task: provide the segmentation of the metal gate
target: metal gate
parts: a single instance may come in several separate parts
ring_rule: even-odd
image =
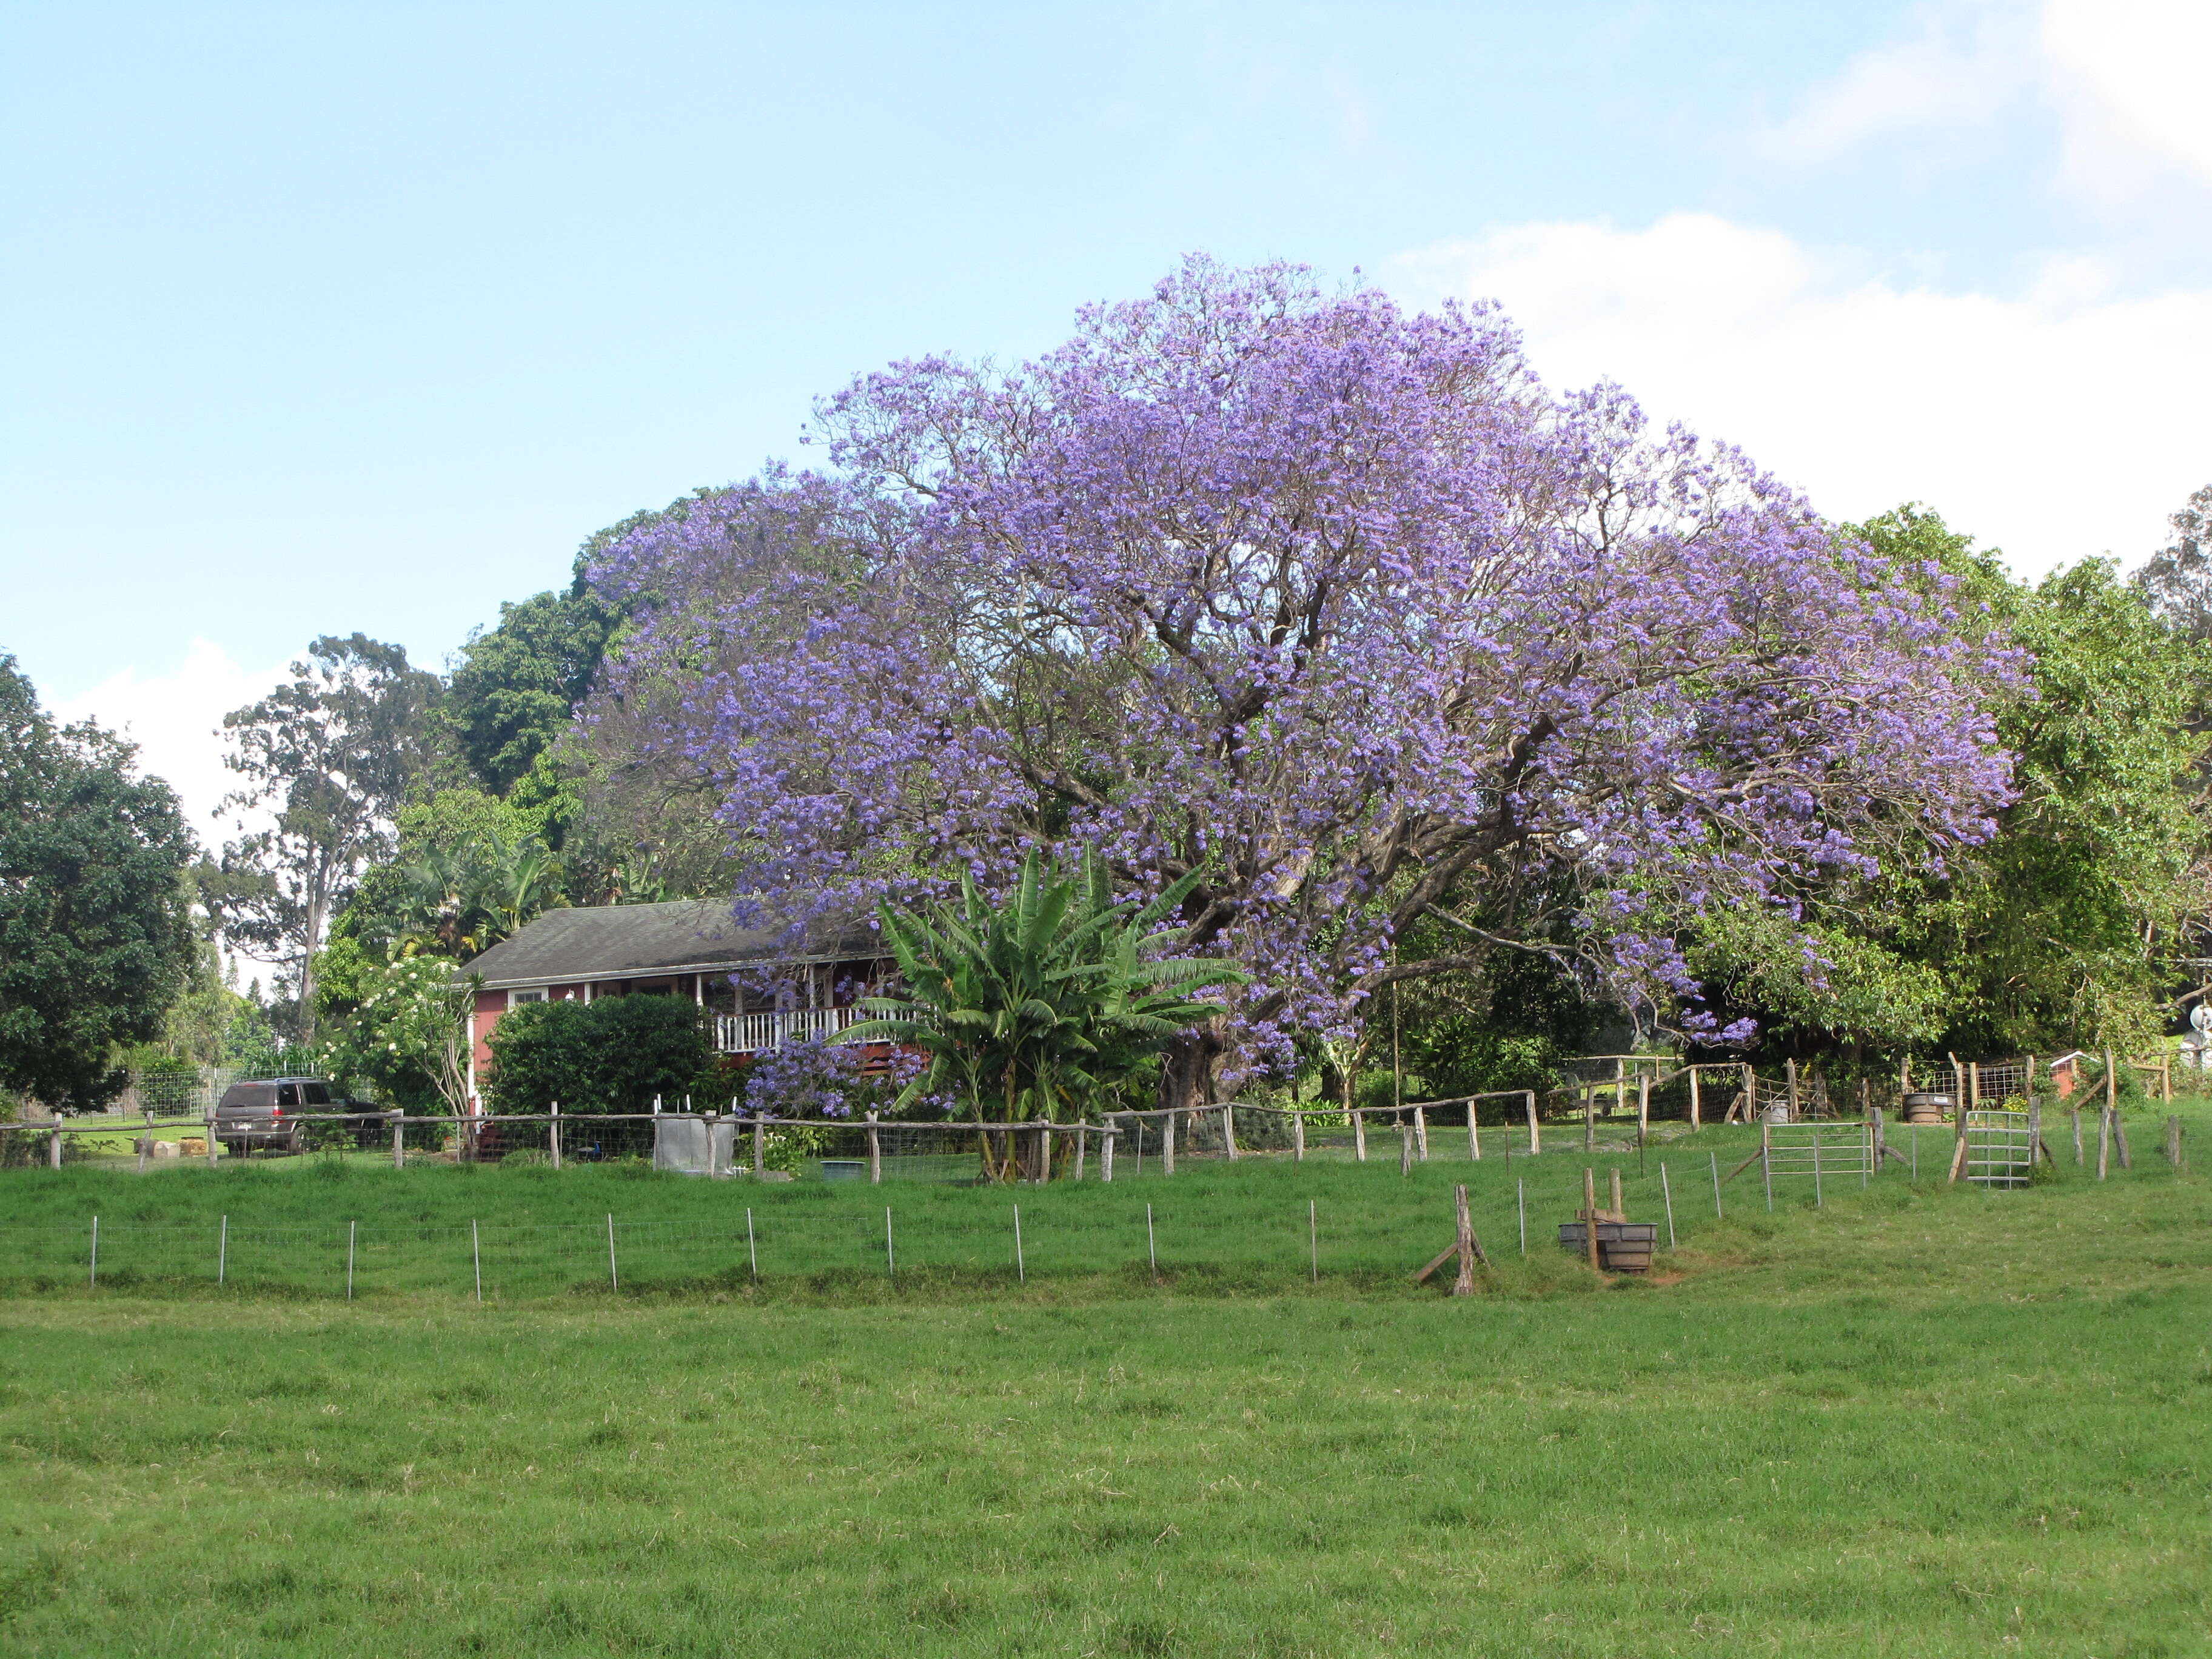
[[[1991,1109],[1975,1109],[1966,1112],[1963,1127],[1964,1155],[1961,1170],[1965,1180],[1990,1188],[2021,1188],[2028,1186],[2035,1152],[2029,1113]]]
[[[1763,1123],[1761,1158],[1770,1209],[1772,1206],[1773,1183],[1777,1178],[1807,1177],[1812,1181],[1816,1205],[1822,1202],[1826,1183],[1856,1178],[1863,1188],[1870,1180],[1875,1162],[1872,1124],[1867,1121]]]

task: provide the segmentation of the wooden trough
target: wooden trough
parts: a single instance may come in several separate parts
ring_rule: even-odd
[[[1600,1219],[1596,1224],[1599,1264],[1602,1271],[1620,1273],[1647,1273],[1650,1271],[1657,1232],[1657,1224]],[[1578,1219],[1559,1224],[1560,1246],[1580,1256],[1587,1254],[1589,1244],[1584,1222]]]
[[[1943,1121],[1955,1111],[1955,1097],[1948,1092],[1928,1091],[1906,1093],[1902,1098],[1902,1116],[1906,1124],[1936,1124]]]

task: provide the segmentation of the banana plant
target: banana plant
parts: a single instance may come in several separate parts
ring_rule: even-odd
[[[1073,876],[1049,870],[1032,851],[1005,902],[994,904],[963,874],[958,903],[910,910],[878,907],[884,938],[898,969],[904,994],[864,999],[860,1007],[872,1018],[847,1030],[842,1041],[899,1042],[925,1056],[927,1067],[900,1095],[901,1106],[928,1095],[963,1101],[977,1120],[1067,1121],[1081,1116],[1146,1060],[1218,1011],[1198,993],[1248,978],[1237,964],[1218,959],[1159,957],[1155,948],[1163,927],[1199,879],[1194,872],[1146,903],[1114,898],[1106,872],[1089,854]],[[1014,1159],[996,1159],[986,1134],[983,1157],[988,1176],[1012,1179]]]

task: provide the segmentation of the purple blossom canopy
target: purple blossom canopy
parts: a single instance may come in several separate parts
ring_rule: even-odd
[[[1228,270],[1194,258],[1143,301],[1085,310],[1066,345],[1011,371],[926,357],[862,377],[818,410],[832,470],[714,493],[614,547],[597,579],[652,599],[614,683],[712,790],[744,871],[739,905],[790,915],[860,909],[880,894],[942,890],[960,867],[1000,880],[1031,846],[1098,848],[1134,894],[1204,866],[1177,946],[1237,956],[1254,972],[1198,1044],[1195,1086],[1283,1059],[1297,1035],[1343,1038],[1377,985],[1524,947],[1571,960],[1632,1005],[1710,1035],[1671,933],[1708,905],[1784,904],[1793,885],[1863,868],[1887,845],[1950,845],[1985,836],[2007,771],[1977,689],[2005,667],[1960,642],[1935,572],[1891,568],[1731,449],[1650,427],[1619,388],[1554,394],[1529,372],[1507,321],[1481,306],[1407,313],[1379,292],[1324,293],[1297,269]],[[1445,917],[1466,951],[1392,963],[1390,942],[1423,915]]]

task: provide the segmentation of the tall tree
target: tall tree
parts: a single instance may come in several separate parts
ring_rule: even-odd
[[[588,586],[580,557],[575,579],[566,592],[545,592],[518,603],[502,603],[498,626],[472,636],[461,649],[462,662],[453,672],[444,713],[464,761],[489,791],[502,795],[527,774],[565,729],[591,687],[617,617]]]
[[[121,1090],[128,1078],[111,1062],[113,1046],[151,1039],[191,970],[195,943],[185,875],[195,850],[173,793],[162,781],[134,775],[135,749],[92,726],[58,726],[40,709],[33,687],[9,657],[0,657],[0,1082],[66,1111],[98,1109]]]
[[[2158,613],[2193,638],[2212,641],[2212,483],[2197,490],[2169,520],[2174,539],[2145,564],[2134,579]]]
[[[233,747],[225,763],[247,781],[225,804],[234,812],[268,811],[274,823],[226,845],[219,869],[204,876],[204,887],[234,947],[286,968],[297,996],[301,1038],[313,1036],[315,955],[331,917],[362,867],[392,851],[393,821],[411,781],[430,757],[433,713],[441,692],[438,677],[410,666],[404,648],[356,635],[319,638],[292,670],[294,678],[260,702],[224,717]]]
[[[1227,1070],[1288,1066],[1298,1036],[1345,1034],[1384,984],[1482,964],[1498,949],[1537,951],[1602,980],[1648,1018],[1711,1030],[1669,927],[1685,907],[1772,907],[1790,878],[1911,835],[1954,845],[1985,833],[2004,769],[1945,606],[1863,545],[1838,546],[1811,509],[1732,451],[1650,431],[1617,388],[1557,396],[1534,380],[1505,322],[1484,308],[1407,315],[1378,291],[1327,295],[1295,270],[1233,271],[1194,260],[1144,301],[1086,312],[1068,344],[1010,373],[925,358],[864,378],[823,408],[843,569],[664,524],[611,550],[603,579],[670,595],[714,592],[714,607],[672,602],[641,626],[615,683],[647,665],[690,683],[662,733],[711,781],[745,865],[741,896],[849,909],[890,887],[946,891],[967,868],[1002,886],[1038,844],[1067,862],[1095,846],[1125,892],[1149,896],[1203,868],[1183,907],[1182,946],[1249,965],[1222,1018],[1176,1045],[1163,1085],[1173,1102],[1205,1097]],[[1454,943],[1393,962],[1389,944],[1426,916]]]

